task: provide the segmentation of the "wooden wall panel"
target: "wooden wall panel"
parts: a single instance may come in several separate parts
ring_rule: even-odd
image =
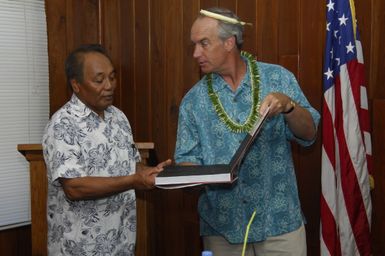
[[[385,249],[384,239],[385,235],[385,162],[385,123],[384,115],[385,109],[385,98],[380,100],[374,100],[373,105],[373,121],[374,126],[372,135],[373,143],[374,169],[373,176],[375,180],[375,188],[372,192],[373,215],[372,218],[372,230],[373,252],[374,255],[384,255]]]
[[[234,11],[235,13],[237,10],[236,6],[238,1],[230,0],[218,0],[218,6],[220,7],[229,9]]]
[[[257,39],[257,29],[258,25],[256,19],[256,14],[257,6],[256,8],[257,1],[253,0],[239,0],[238,2],[237,0],[236,13],[243,21],[254,24],[252,26],[248,26],[250,25],[244,27],[244,39],[243,50],[247,51],[251,53],[256,56],[257,54],[257,50],[256,52],[257,47],[256,42],[257,42],[256,37]]]
[[[183,2],[179,0],[167,0],[167,4],[162,3],[165,7],[165,23],[166,29],[164,34],[165,42],[164,48],[166,60],[164,68],[165,74],[165,84],[167,93],[166,96],[168,112],[167,128],[168,132],[167,141],[169,145],[168,152],[174,152],[175,139],[178,117],[178,109],[180,101],[184,95],[182,95],[180,88],[182,88],[184,83],[183,72],[183,58],[185,45],[183,45],[183,25],[182,27],[184,17],[182,12],[183,10]],[[173,6],[173,8],[169,8],[166,6]]]
[[[370,89],[369,94],[370,98],[374,98],[385,99],[385,74],[384,70],[385,66],[385,53],[383,43],[385,40],[385,4],[383,0],[373,0],[371,6],[371,11],[370,15],[372,18],[370,23],[363,27],[368,31],[369,36],[367,43],[371,48],[369,53],[365,50],[366,63],[370,63],[370,67],[368,75],[367,75],[369,83]],[[366,15],[358,15],[357,19],[358,18],[364,19]],[[362,5],[364,8],[366,1],[362,1]],[[367,57],[368,53],[370,55],[369,60]]]
[[[325,1],[311,1],[301,0],[299,7],[300,16],[299,21],[299,73],[298,80],[305,95],[312,105],[321,113],[322,91],[322,68],[323,50],[326,24],[325,17]],[[306,227],[308,251],[315,255],[319,252],[319,212],[320,208],[319,203],[320,194],[321,142],[321,134],[322,120],[321,122],[316,143],[309,148],[298,148],[295,152],[298,182],[302,207],[307,223]]]
[[[300,0],[298,8],[299,15],[298,24],[298,55],[297,78],[300,85],[305,95],[312,105],[321,113],[321,103],[322,81],[321,76],[323,52],[322,50],[324,39],[324,31],[326,22],[324,20],[324,1],[308,1]],[[319,251],[319,208],[320,186],[320,157],[321,133],[318,131],[318,138],[315,144],[308,148],[296,147],[294,154],[295,161],[297,169],[297,177],[302,208],[307,222],[306,226],[307,238],[308,252],[316,255]],[[321,130],[321,122],[318,128]]]
[[[385,66],[385,53],[384,49],[383,42],[385,42],[385,4],[383,0],[373,0],[373,7],[372,11],[373,19],[371,26],[373,29],[373,31],[371,39],[368,43],[372,46],[370,63],[371,69],[371,73],[367,76],[369,76],[369,83],[371,87],[371,95],[376,98],[385,99],[385,74],[384,70]]]
[[[195,20],[196,16],[200,9],[200,5],[199,1],[184,0],[183,5],[183,31],[182,35],[183,41],[183,54],[182,58],[183,68],[183,78],[180,90],[181,95],[185,95],[192,86],[194,82],[197,82],[200,78],[200,70],[199,66],[195,60],[194,62],[193,55],[194,48],[191,41],[190,34],[191,26]]]
[[[104,46],[108,52],[117,71],[118,79],[118,84],[115,90],[114,100],[114,104],[120,109],[122,105],[122,73],[123,75],[122,68],[122,39],[120,26],[126,25],[122,23],[120,9],[121,9],[119,0],[110,0],[108,1],[101,1],[101,6],[99,7],[101,11],[100,18],[101,25],[100,23],[101,42]]]
[[[98,0],[80,0],[76,1],[70,0],[60,1],[56,0],[54,1],[45,1],[47,21],[49,61],[50,91],[50,113],[52,114],[62,106],[70,97],[72,93],[70,89],[66,86],[66,81],[64,69],[64,62],[69,52],[81,44],[88,43],[100,43],[99,16],[100,18]]]
[[[66,6],[66,27],[67,25],[66,33],[66,37],[67,49],[71,50],[75,48],[80,44],[87,43],[95,43],[100,42],[100,30],[94,28],[98,28],[99,24],[99,0],[89,0],[71,1],[65,0]]]
[[[140,123],[136,121],[136,114],[138,105],[136,101],[139,98],[136,93],[137,86],[136,85],[136,75],[135,77],[136,70],[135,65],[136,59],[135,50],[136,44],[135,40],[136,36],[135,25],[135,1],[119,1],[119,11],[118,9],[120,20],[120,29],[117,38],[120,38],[120,55],[119,57],[121,66],[119,71],[120,87],[120,107],[124,112],[131,123]],[[134,135],[138,136],[138,127],[132,127]],[[145,88],[149,85],[143,80],[143,88]],[[143,35],[147,35],[149,32],[143,29]],[[149,114],[145,113],[142,117],[146,117]],[[148,132],[148,130],[140,129],[144,132]],[[146,102],[143,104],[147,106]],[[147,1],[143,1],[145,4]],[[145,42],[143,46],[146,46]],[[146,65],[142,66],[146,68]],[[148,97],[143,97],[144,99]]]
[[[298,69],[299,65],[299,33],[300,23],[299,0],[292,1],[284,1],[280,3],[278,10],[278,15],[279,19],[278,26],[278,36],[277,40],[278,48],[278,64],[282,65],[292,72],[298,79],[299,73]]]
[[[18,227],[0,231],[0,255],[19,256],[24,256],[31,255],[32,250],[31,237],[31,225],[25,225],[27,226]]]
[[[52,114],[62,106],[70,95],[68,87],[66,85],[66,80],[64,70],[64,63],[67,52],[66,41],[67,43],[66,34],[66,1],[60,1],[54,2],[50,1],[45,3],[47,22],[48,45],[49,59],[49,79],[50,87],[49,85],[50,103],[50,113]]]
[[[152,109],[151,98],[153,97],[152,90],[153,83],[156,84],[156,81],[151,81],[150,56],[150,40],[152,40],[149,27],[151,17],[149,11],[149,1],[144,1],[136,0],[134,6],[135,7],[133,16],[134,41],[126,43],[128,49],[133,49],[133,59],[129,60],[130,64],[129,68],[133,73],[133,84],[127,84],[126,86],[133,89],[130,94],[126,94],[125,101],[132,102],[131,106],[135,111],[135,119],[132,119],[135,124],[135,128],[134,132],[136,140],[149,141],[153,141],[151,129],[153,122],[151,115],[151,107]],[[122,9],[122,14],[128,15]],[[125,31],[128,33],[131,31]]]
[[[169,7],[166,2],[153,1],[150,5],[150,14],[151,18],[150,25],[150,32],[151,36],[150,45],[150,52],[151,60],[150,64],[151,74],[151,85],[152,90],[151,105],[151,116],[152,120],[151,133],[155,135],[154,140],[156,147],[157,154],[160,159],[165,159],[169,157],[169,152],[168,147],[172,145],[168,143],[168,127],[169,115],[168,117],[167,86],[165,83],[166,79],[165,69],[167,58],[165,54],[165,47],[167,47],[166,40],[168,39],[164,37],[164,31],[167,27],[164,16],[167,15],[165,11]]]
[[[278,47],[278,28],[279,12],[279,0],[258,0],[257,3],[257,17],[256,21],[257,27],[257,33],[256,37],[257,41],[257,52],[258,60],[261,61],[271,63],[278,63],[279,58],[278,57],[279,52]]]
[[[219,0],[201,0],[197,2],[200,2],[200,9],[204,9],[219,5]],[[198,13],[193,16],[195,19]]]

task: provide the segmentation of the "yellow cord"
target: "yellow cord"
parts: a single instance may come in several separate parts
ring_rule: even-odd
[[[256,210],[255,210],[252,215],[247,226],[247,227],[244,240],[243,248],[242,252],[242,256],[246,255],[245,254],[246,247],[248,238],[249,230],[252,222],[256,214]]]
[[[349,0],[350,4],[351,13],[352,15],[352,20],[353,30],[355,41],[356,39],[356,26],[357,28],[356,14],[354,0]]]

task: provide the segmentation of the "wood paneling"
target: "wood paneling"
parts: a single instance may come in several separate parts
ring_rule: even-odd
[[[69,89],[66,85],[66,81],[64,71],[64,62],[67,54],[66,39],[66,1],[46,1],[45,5],[47,18],[48,49],[49,55],[49,76],[50,112],[51,114],[61,107],[68,99],[70,94]]]
[[[299,58],[298,69],[298,79],[302,89],[309,101],[316,109],[321,110],[322,94],[322,69],[323,49],[325,38],[325,1],[299,1],[299,17],[299,45],[298,54]],[[320,122],[318,135],[316,143],[309,148],[297,148],[295,155],[300,196],[302,207],[307,223],[306,227],[307,233],[307,243],[309,255],[318,255],[319,249],[319,230],[320,204],[319,206],[321,176],[320,172],[321,162],[321,124]]]
[[[122,106],[126,111],[135,110],[133,113],[134,117],[133,121],[136,127],[134,131],[137,139],[152,139],[151,134],[152,121],[151,116],[151,102],[152,88],[150,72],[151,73],[150,64],[150,28],[149,26],[151,18],[149,11],[149,1],[147,0],[134,5],[133,15],[128,15],[124,10],[120,10],[131,19],[132,29],[128,30],[131,26],[126,26],[122,34],[127,34],[132,35],[132,41],[127,41],[125,45],[127,45],[127,49],[133,57],[128,60],[129,64],[127,68],[131,71],[127,74],[132,74],[130,84],[125,84],[125,88],[124,92],[128,91],[131,93],[125,93],[125,99],[122,103],[127,102],[131,103],[129,107]]]
[[[110,0],[108,1],[100,1],[101,5],[101,15],[100,13],[101,21],[100,30],[101,36],[101,42],[108,52],[113,62],[119,78],[117,88],[115,89],[114,104],[120,108],[122,104],[122,84],[124,80],[122,80],[122,53],[122,39],[120,27],[122,26],[126,26],[126,24],[122,23],[122,18],[121,14],[124,15],[126,14],[120,12],[121,9],[120,4],[121,0]]]
[[[369,79],[370,91],[371,98],[376,98],[385,99],[385,74],[384,70],[385,64],[385,53],[383,43],[385,40],[385,5],[384,1],[380,0],[374,0],[372,6],[372,10],[371,14],[372,18],[372,22],[363,28],[367,28],[371,27],[373,31],[369,31],[371,36],[368,42],[371,46],[370,55],[369,62],[370,60],[370,72],[368,75]],[[367,1],[363,1],[364,3]]]
[[[375,183],[375,188],[372,192],[373,215],[372,216],[372,231],[373,251],[373,255],[385,255],[385,246],[384,242],[385,232],[385,161],[385,121],[384,117],[385,109],[385,99],[373,100],[373,122],[374,126],[372,135],[373,145],[374,166],[373,175]]]
[[[0,231],[0,255],[19,256],[26,256],[31,255],[31,225],[26,225],[28,226],[24,226]]]
[[[257,28],[258,26],[256,22],[257,12],[257,1],[253,0],[239,0],[238,2],[237,0],[236,11],[237,15],[239,15],[242,20],[253,24],[254,25],[250,26],[249,25],[244,27],[244,37],[243,49],[255,55],[257,54],[256,48],[257,46],[256,41],[257,43]]]
[[[279,58],[278,43],[278,19],[279,0],[258,0],[257,3],[256,23],[257,29],[257,46],[257,55],[259,60],[262,61],[272,63],[278,63]]]

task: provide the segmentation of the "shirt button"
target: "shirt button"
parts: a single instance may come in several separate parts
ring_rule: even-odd
[[[247,201],[245,200],[241,201],[244,203],[242,204],[247,204]]]

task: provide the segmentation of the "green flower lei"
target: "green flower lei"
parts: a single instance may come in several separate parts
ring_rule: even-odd
[[[242,51],[240,56],[246,57],[250,72],[251,87],[252,101],[252,106],[249,115],[244,123],[240,124],[231,119],[225,111],[223,106],[219,99],[218,95],[214,92],[212,82],[212,73],[207,74],[206,78],[207,82],[208,90],[208,94],[213,104],[215,110],[220,120],[232,131],[236,133],[249,132],[259,117],[258,110],[260,106],[259,99],[259,87],[260,79],[258,69],[255,58],[248,52]]]

